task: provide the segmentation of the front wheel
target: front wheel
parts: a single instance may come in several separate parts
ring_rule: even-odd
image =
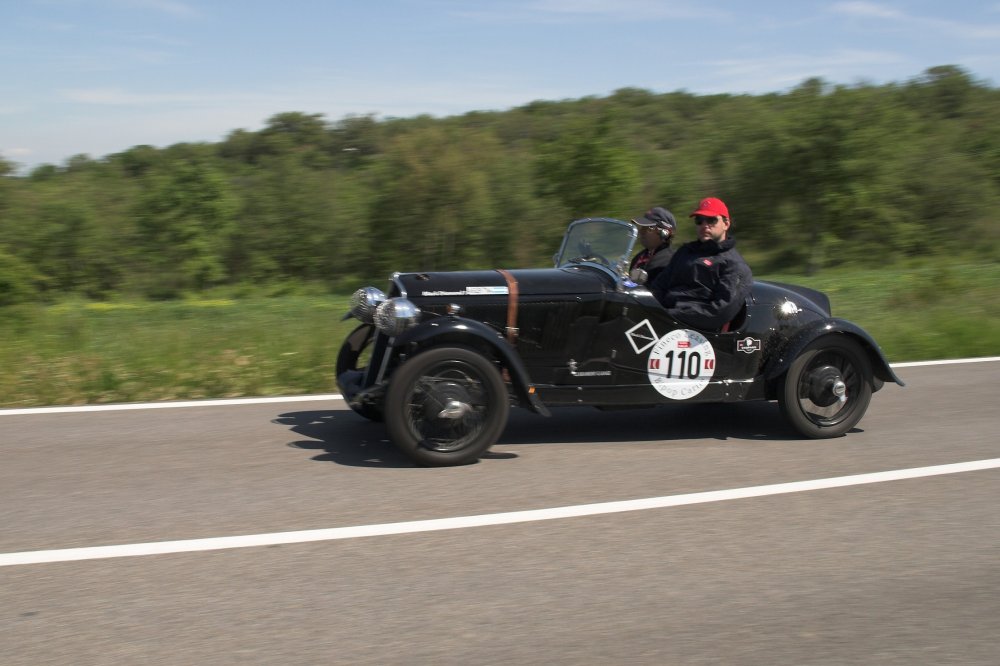
[[[437,347],[421,353],[404,363],[391,379],[384,406],[388,433],[393,443],[418,464],[428,466],[446,466],[467,464],[478,460],[496,441],[506,424],[509,408],[509,400],[505,384],[497,367],[481,354],[464,347]]]
[[[858,423],[866,411],[872,395],[873,375],[870,359],[858,343],[849,338],[825,336],[810,343],[792,363],[781,382],[778,398],[780,409],[794,428],[807,437],[816,438],[828,438],[843,435]]]

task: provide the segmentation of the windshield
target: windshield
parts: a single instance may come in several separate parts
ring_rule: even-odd
[[[609,218],[590,218],[572,222],[568,228],[559,251],[554,258],[556,267],[586,263],[598,265],[609,270],[619,277],[624,277],[627,273],[633,245],[637,236],[637,228],[630,223]]]

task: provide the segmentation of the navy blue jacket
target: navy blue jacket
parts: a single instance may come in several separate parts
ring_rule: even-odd
[[[669,263],[674,253],[674,251],[669,242],[662,244],[653,250],[644,249],[633,258],[630,264],[630,271],[635,268],[641,268],[647,272],[647,284],[652,284],[657,276]]]
[[[735,239],[727,239],[721,242],[711,241],[695,241],[687,243],[677,250],[668,266],[650,284],[650,291],[675,319],[696,329],[717,331],[736,316],[750,293],[752,282],[752,272],[740,254],[735,250]]]

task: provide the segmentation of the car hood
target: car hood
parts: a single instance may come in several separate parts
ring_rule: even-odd
[[[509,289],[505,276],[498,270],[432,272],[424,273],[402,273],[394,276],[394,282],[403,294],[411,300],[436,299],[456,299],[471,297],[507,296]],[[601,293],[614,286],[611,276],[598,269],[587,267],[566,267],[557,269],[519,269],[507,271],[516,280],[518,293],[522,296],[572,295]]]

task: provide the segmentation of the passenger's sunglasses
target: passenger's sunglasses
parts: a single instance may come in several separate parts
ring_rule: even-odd
[[[699,215],[694,217],[694,223],[698,226],[704,225],[712,226],[718,222],[719,218],[715,217],[701,216]]]

